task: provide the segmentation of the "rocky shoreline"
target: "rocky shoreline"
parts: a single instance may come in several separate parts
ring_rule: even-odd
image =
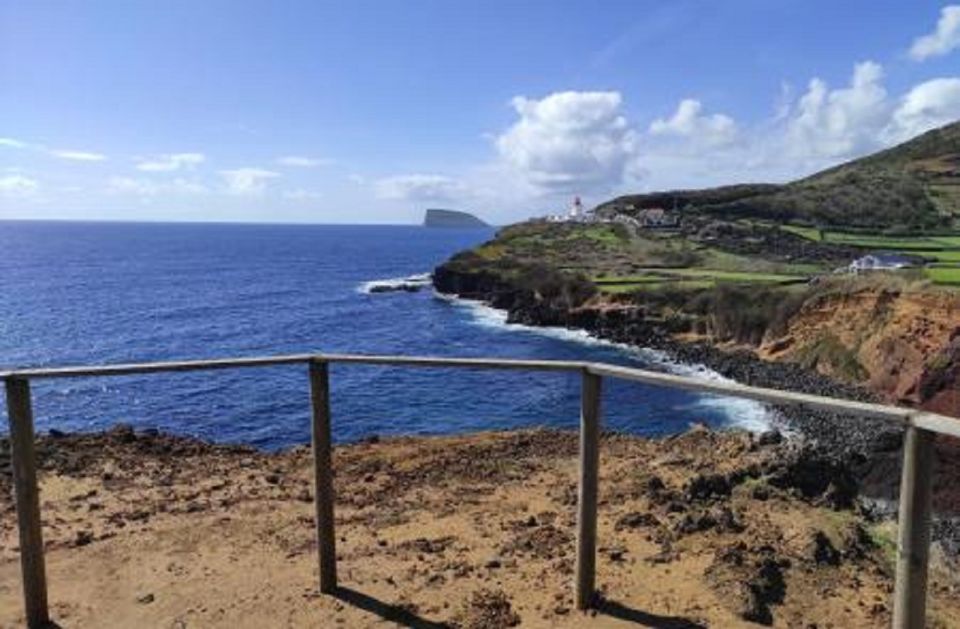
[[[571,308],[561,299],[548,299],[511,286],[495,275],[485,272],[465,273],[441,265],[433,273],[434,290],[442,294],[478,301],[507,312],[507,322],[532,326],[554,326],[584,330],[597,338],[664,352],[673,359],[683,363],[704,365],[723,376],[744,384],[875,403],[879,398],[866,389],[842,383],[793,363],[764,361],[746,350],[729,351],[702,342],[686,343],[674,339],[670,330],[656,322],[647,321],[639,309],[617,309]],[[802,443],[814,447],[819,454],[850,471],[864,504],[877,517],[895,517],[899,487],[902,428],[881,421],[789,406],[774,406],[782,428]],[[960,556],[960,490],[952,486],[951,479],[960,476],[960,447],[952,440],[942,439],[937,442],[937,481],[934,492],[935,517],[933,536],[950,556]]]
[[[645,319],[642,312],[636,309],[608,309],[568,308],[562,303],[542,300],[526,291],[516,289],[486,273],[464,274],[440,266],[433,274],[434,287],[439,293],[482,302],[507,312],[507,322],[537,327],[554,326],[584,330],[596,338],[664,352],[677,362],[703,365],[725,377],[744,384],[861,401],[875,402],[878,398],[865,389],[843,383],[794,364],[763,361],[748,351],[726,351],[702,342],[684,343],[674,339],[669,329]],[[796,433],[840,459],[861,458],[875,451],[899,448],[899,428],[878,421],[783,406],[777,408],[785,429]]]

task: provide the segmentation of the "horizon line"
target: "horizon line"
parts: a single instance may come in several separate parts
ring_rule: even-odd
[[[288,221],[222,220],[188,220],[146,219],[102,219],[94,218],[88,219],[66,218],[16,218],[0,217],[0,223],[87,223],[106,224],[187,225],[234,225],[257,226],[334,226],[371,227],[427,227],[421,223],[404,223],[372,222],[364,223],[330,222]],[[464,229],[479,229],[483,226],[463,228]],[[489,224],[485,227],[495,228],[500,226]],[[456,228],[429,228],[433,229],[458,229]]]

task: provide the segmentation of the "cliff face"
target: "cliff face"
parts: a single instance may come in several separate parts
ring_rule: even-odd
[[[960,295],[944,292],[899,291],[876,288],[865,288],[858,290],[825,294],[806,302],[790,320],[785,334],[766,340],[757,352],[766,360],[795,361],[827,374],[847,380],[859,381],[888,400],[922,406],[945,414],[960,415]]]
[[[490,268],[475,268],[460,261],[440,266],[434,273],[434,286],[441,292],[479,300],[507,311],[509,322],[579,328],[613,341],[670,351],[682,360],[709,364],[728,377],[765,386],[801,389],[820,394],[856,397],[852,391],[838,386],[838,382],[861,387],[884,400],[918,407],[960,417],[960,294],[942,291],[925,291],[890,288],[880,280],[859,285],[810,291],[786,319],[756,317],[742,295],[733,294],[731,299],[713,299],[707,308],[695,311],[689,305],[640,303],[585,291],[572,276],[528,277],[521,271],[500,272]],[[756,365],[757,360],[779,367],[761,374]],[[739,332],[738,316],[750,325],[746,332]],[[767,300],[780,299],[774,293]],[[697,303],[703,308],[702,294]]]

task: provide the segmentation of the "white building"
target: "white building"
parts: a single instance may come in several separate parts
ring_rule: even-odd
[[[898,270],[915,266],[914,261],[910,258],[899,254],[883,253],[867,254],[859,258],[850,263],[848,270],[853,273],[858,273],[867,271],[888,270]]]
[[[579,196],[576,196],[568,210],[564,214],[548,215],[545,219],[550,222],[564,222],[587,223],[596,222],[596,217],[590,212],[584,210],[582,202]]]
[[[572,222],[583,222],[585,215],[580,197],[576,196],[568,212],[568,220]]]

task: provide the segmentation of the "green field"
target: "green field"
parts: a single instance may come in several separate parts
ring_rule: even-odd
[[[592,280],[603,292],[614,293],[625,293],[637,290],[649,290],[663,286],[678,289],[708,288],[720,282],[743,283],[776,284],[798,283],[807,280],[806,276],[768,273],[741,272],[699,268],[640,269],[639,274],[622,276],[598,276]]]
[[[925,276],[936,284],[951,285],[960,285],[960,267],[931,267],[924,269]]]
[[[880,235],[858,234],[846,232],[824,231],[813,228],[785,225],[783,229],[808,239],[820,242],[824,241],[870,249],[878,249],[901,252],[907,254],[916,255],[937,261],[922,270],[923,276],[935,284],[943,286],[960,287],[960,235],[947,236],[888,237]]]
[[[824,241],[830,243],[843,244],[862,248],[907,251],[921,250],[944,246],[944,245],[926,237],[890,237],[838,232],[826,232],[824,236]]]
[[[960,252],[960,235],[954,236],[938,236],[890,237],[877,234],[869,234],[824,230],[814,228],[789,225],[783,225],[782,229],[813,241],[840,244],[869,249],[894,250],[922,254],[930,253],[936,249],[954,249]]]
[[[627,276],[599,276],[593,279],[594,283],[600,285],[625,284],[658,283],[664,281],[665,277],[661,275],[631,275]]]
[[[938,262],[955,263],[960,263],[960,250],[933,251],[921,250],[916,251],[911,251],[910,253],[937,260]]]
[[[597,285],[602,292],[612,294],[622,294],[642,291],[646,292],[669,288],[673,290],[694,290],[710,288],[716,285],[715,280],[707,279],[687,280],[663,278],[654,278],[653,281],[608,282]]]
[[[809,240],[820,242],[821,238],[821,231],[815,228],[803,227],[791,225],[782,225],[780,229],[793,233]]]

